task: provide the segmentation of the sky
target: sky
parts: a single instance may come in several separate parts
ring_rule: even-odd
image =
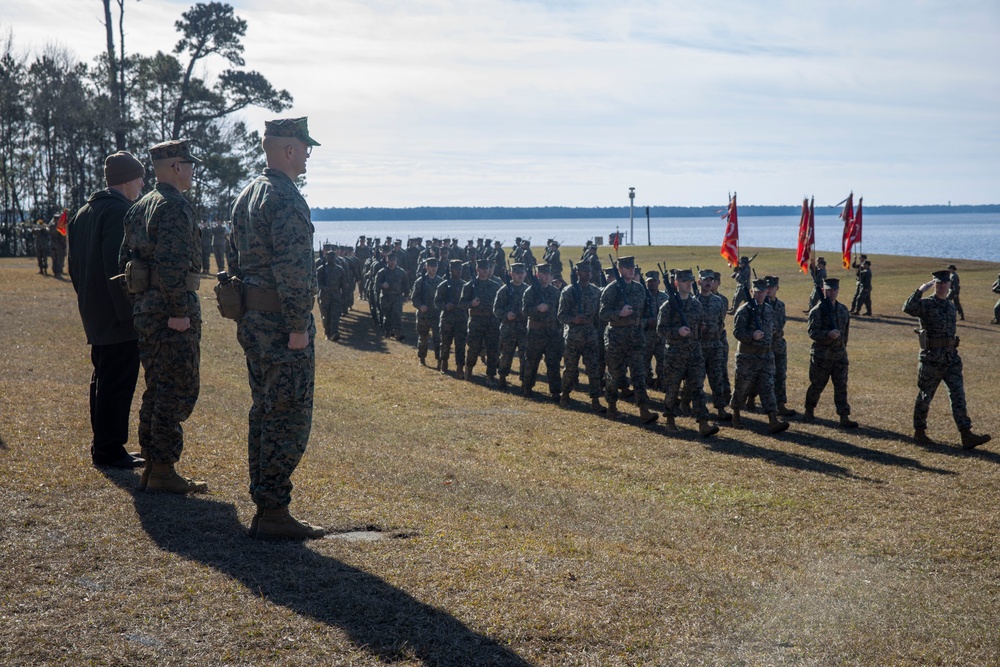
[[[294,106],[279,116],[308,116],[311,135],[320,142],[309,161],[305,193],[312,207],[509,206],[627,206],[629,187],[634,187],[636,206],[722,206],[733,191],[742,205],[799,205],[805,196],[815,196],[817,205],[833,205],[852,191],[868,205],[1000,204],[1000,3],[996,0],[704,0],[283,0],[236,0],[230,3],[248,24],[244,54],[247,65],[293,95]],[[54,45],[89,63],[105,48],[102,0],[2,0],[0,36],[9,30],[16,50],[33,56]],[[126,52],[147,54],[171,50],[179,37],[173,23],[194,3],[169,0],[125,0]],[[257,108],[242,115],[255,128],[277,115]],[[222,60],[207,61],[202,75],[211,79],[226,67]]]

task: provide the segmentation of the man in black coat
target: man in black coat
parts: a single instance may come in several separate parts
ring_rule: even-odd
[[[144,166],[128,152],[119,152],[107,157],[105,164],[106,189],[93,193],[68,224],[69,268],[94,367],[90,385],[90,412],[93,435],[91,454],[94,465],[134,469],[145,464],[143,459],[127,451],[130,408],[140,365],[136,334],[132,321],[132,305],[120,283],[109,280],[118,273],[118,256],[123,237],[123,222],[126,212],[141,193],[143,186]]]

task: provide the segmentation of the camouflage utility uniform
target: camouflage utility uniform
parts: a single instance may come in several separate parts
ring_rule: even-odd
[[[589,395],[592,399],[599,398],[602,392],[599,369],[599,350],[598,329],[596,325],[600,304],[601,290],[593,284],[585,285],[570,285],[564,288],[560,296],[557,314],[558,319],[564,326],[563,372],[562,389],[564,394],[568,394],[578,385],[579,365],[582,358],[589,385]]]
[[[523,375],[524,389],[531,392],[535,383],[540,363],[544,356],[549,390],[554,397],[561,393],[560,365],[563,352],[563,343],[562,328],[558,319],[560,292],[553,284],[543,287],[538,282],[526,290],[523,298],[524,310],[528,317],[525,359],[526,367]],[[546,312],[539,312],[537,308],[543,304],[547,305]]]

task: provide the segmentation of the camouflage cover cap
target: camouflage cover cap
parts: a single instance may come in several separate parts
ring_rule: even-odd
[[[452,259],[449,263],[450,268],[453,269],[457,268],[461,269],[464,264],[462,260],[458,259]]]
[[[635,260],[633,256],[623,256],[618,259],[618,268],[635,268]]]
[[[510,265],[510,272],[525,273],[526,270],[524,263],[514,263]]]
[[[578,272],[581,271],[592,272],[592,267],[591,262],[587,261],[581,261],[576,264],[576,268]]]
[[[547,274],[551,275],[551,268],[546,264],[541,264],[536,267],[536,273],[541,274]]]
[[[476,263],[477,269],[488,269],[491,267],[492,263],[489,259],[479,259]]]
[[[951,282],[951,274],[949,270],[940,270],[932,273],[933,278],[935,282]]]
[[[823,285],[824,289],[839,290],[839,279],[835,278],[826,278]]]
[[[675,281],[684,282],[692,282],[695,280],[693,272],[689,269],[675,269],[673,272]]]
[[[702,269],[699,273],[700,278],[703,280],[710,279],[714,279],[715,275],[714,271],[710,269]]]
[[[947,268],[948,269],[952,271],[958,270],[957,269],[957,268],[954,264],[950,264]]]
[[[200,164],[201,160],[192,155],[188,144],[188,140],[172,140],[159,143],[147,149],[153,161],[177,158],[192,162],[195,164]]]
[[[437,259],[432,257],[425,260],[424,265],[430,267],[437,267],[439,263]]]
[[[281,119],[270,121],[265,121],[265,131],[264,136],[283,137],[288,137],[295,138],[310,146],[320,146],[321,144],[309,136],[307,124],[307,117],[301,117],[290,119]]]
[[[767,281],[768,287],[777,286],[779,283],[779,277],[777,276],[770,275],[763,278]]]
[[[659,272],[650,270],[645,273],[645,278],[648,280],[660,280]]]
[[[767,288],[767,280],[763,278],[756,279],[752,283],[755,291],[765,291]]]

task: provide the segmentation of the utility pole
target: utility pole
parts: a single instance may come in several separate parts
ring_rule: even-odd
[[[645,207],[647,222],[647,246],[651,246],[650,222],[650,206]]]
[[[634,222],[633,213],[635,193],[635,187],[629,187],[630,211],[630,228],[629,239],[628,241],[629,245],[634,245]]]

